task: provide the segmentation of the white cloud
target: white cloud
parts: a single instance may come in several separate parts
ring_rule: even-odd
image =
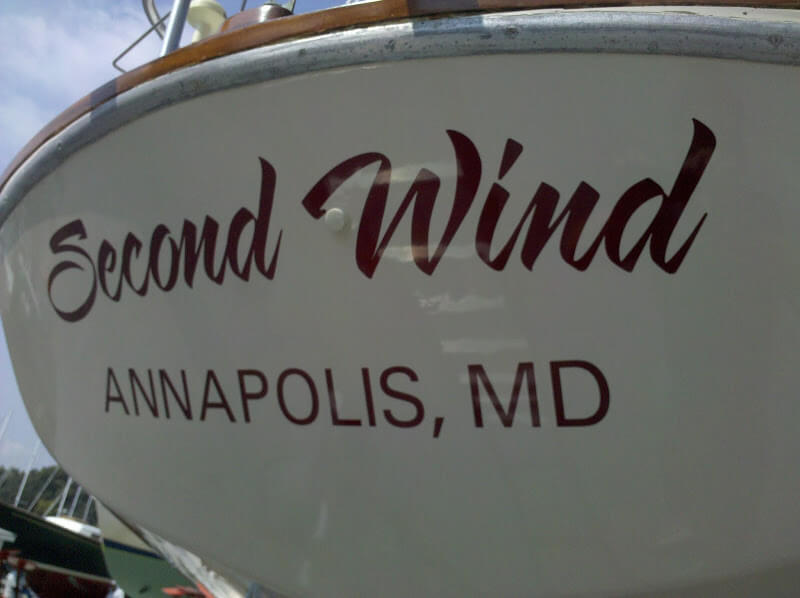
[[[101,10],[69,2],[54,3],[40,14],[4,12],[0,21],[0,136],[4,140],[0,146],[0,170],[33,134],[64,109],[118,74],[110,64],[113,59],[149,26],[139,7],[112,3]],[[122,62],[130,68],[156,57],[159,45],[155,36],[146,40]]]
[[[17,95],[7,95],[3,94],[0,98],[0,130],[3,134],[0,138],[0,156],[6,156],[10,157],[22,147],[54,114],[42,105],[29,98]],[[0,167],[5,165],[0,163]]]
[[[27,87],[59,95],[74,101],[118,74],[111,65],[112,59],[145,30],[148,23],[142,14],[128,10],[108,12],[68,4],[54,4],[48,15],[7,15],[0,23],[0,72]],[[156,57],[158,47],[155,39],[147,40],[127,60],[128,66]]]
[[[0,444],[0,462],[3,466],[12,467],[16,467],[20,469],[24,468],[29,460],[31,455],[32,448],[28,447],[26,448],[22,443],[14,441],[10,441]]]

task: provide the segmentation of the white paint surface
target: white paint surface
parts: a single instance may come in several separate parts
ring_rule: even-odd
[[[307,596],[408,595],[598,595],[673,589],[754,574],[800,562],[800,481],[796,360],[800,346],[798,254],[797,104],[800,82],[795,68],[690,58],[553,54],[439,59],[336,70],[207,95],[151,114],[80,151],[35,187],[2,228],[2,315],[21,390],[38,433],[66,469],[119,514],[281,593]],[[511,195],[496,239],[506,239],[541,181],[560,190],[559,212],[582,180],[601,193],[579,248],[589,246],[624,190],[648,176],[669,191],[690,145],[694,117],[714,131],[717,147],[673,237],[672,252],[707,212],[708,216],[680,270],[671,276],[654,265],[646,249],[632,274],[613,266],[602,248],[584,273],[567,265],[558,254],[559,227],[530,272],[519,261],[520,238],[503,272],[490,270],[474,253],[476,223],[509,136],[525,148],[502,182]],[[225,227],[239,208],[257,209],[262,157],[278,172],[267,254],[283,230],[275,277],[212,283],[199,271],[192,289],[181,280],[169,294],[153,288],[142,298],[125,288],[120,303],[99,295],[89,315],[74,324],[58,318],[48,298],[47,279],[59,260],[48,245],[54,232],[75,218],[84,222],[88,238],[70,240],[96,257],[102,238],[119,248],[128,231],[146,242],[159,223],[178,234],[185,218],[200,226],[209,214]],[[454,197],[455,163],[446,129],[467,134],[480,151],[483,172],[475,203],[436,271],[428,277],[411,262],[408,211],[371,280],[356,268],[354,249],[361,211],[375,169],[347,183],[329,203],[351,215],[352,230],[334,236],[299,203],[315,182],[335,164],[363,152],[382,152],[392,161],[393,177],[384,230],[420,168],[433,170],[442,181],[430,241],[437,243]],[[601,369],[610,387],[610,412],[594,427],[556,427],[549,361],[587,359]],[[166,369],[175,384],[185,369],[194,413],[189,422],[171,402],[171,419],[154,418],[140,400],[140,417],[126,416],[119,402],[105,410],[109,366],[131,406],[128,370]],[[534,362],[542,426],[532,428],[524,386],[513,427],[503,428],[484,393],[484,428],[475,428],[467,365],[482,364],[505,406],[520,362]],[[320,412],[313,425],[293,426],[281,413],[276,398],[278,376],[289,368],[303,368],[319,390]],[[423,424],[407,430],[388,425],[383,409],[408,419],[410,406],[379,391],[379,374],[394,365],[412,368],[420,380],[392,377],[394,387],[420,397],[426,409]],[[587,375],[564,378],[568,409],[587,414],[597,405],[597,390]],[[251,423],[244,423],[238,369],[259,369],[270,383],[266,398],[249,402]],[[215,408],[199,421],[207,369],[215,371],[237,422]],[[80,300],[91,274],[74,270],[60,276],[60,301]],[[332,370],[341,417],[361,419],[361,427],[332,427],[324,369]],[[368,427],[361,368],[370,369],[378,423]],[[633,220],[624,242],[632,244],[654,214],[645,207]],[[286,387],[301,411],[303,384],[294,376]],[[438,439],[433,437],[435,417],[445,418]]]

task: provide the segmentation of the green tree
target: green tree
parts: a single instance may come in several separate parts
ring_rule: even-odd
[[[32,512],[41,515],[54,515],[68,479],[68,475],[55,466],[51,466],[34,470],[30,472],[18,506],[26,510],[33,507]],[[10,468],[0,467],[0,501],[9,504],[13,504],[25,473],[17,468]],[[81,488],[73,514],[77,518],[82,519],[90,496]],[[74,497],[79,488],[77,484],[73,482],[70,487],[64,503],[64,508],[67,513],[72,506]],[[96,513],[93,504],[88,511],[87,522],[96,526]],[[30,503],[41,493],[34,506]]]

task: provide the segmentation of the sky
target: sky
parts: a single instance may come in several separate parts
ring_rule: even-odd
[[[0,172],[2,172],[26,142],[51,120],[77,100],[120,74],[112,67],[112,61],[150,26],[138,0],[0,0]],[[11,413],[10,423],[0,442],[0,466],[26,468],[34,453],[38,439],[24,408],[12,369],[4,334],[0,331],[0,429],[7,415]],[[152,33],[120,62],[121,67],[130,70],[157,57],[161,41]],[[297,0],[294,13],[303,13],[345,3],[344,0]],[[53,459],[42,446],[33,463],[34,468],[53,464]],[[229,17],[240,9],[243,0],[220,0]],[[172,6],[172,0],[157,0],[156,4],[162,15]],[[188,24],[182,42],[188,43],[192,31]],[[248,0],[247,8],[258,6],[264,1]]]

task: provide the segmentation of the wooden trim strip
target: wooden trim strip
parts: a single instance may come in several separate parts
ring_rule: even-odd
[[[79,118],[120,94],[146,82],[171,72],[216,58],[293,38],[316,35],[346,28],[415,17],[433,17],[447,14],[477,12],[493,12],[530,9],[638,6],[693,6],[780,8],[789,9],[800,8],[800,0],[707,0],[702,2],[681,0],[447,0],[380,0],[372,2],[343,6],[300,15],[295,15],[247,26],[246,12],[240,17],[236,17],[231,30],[178,50],[173,53],[143,65],[110,81],[76,102],[40,130],[19,152],[0,176],[0,192],[4,188],[10,177],[39,147]]]

